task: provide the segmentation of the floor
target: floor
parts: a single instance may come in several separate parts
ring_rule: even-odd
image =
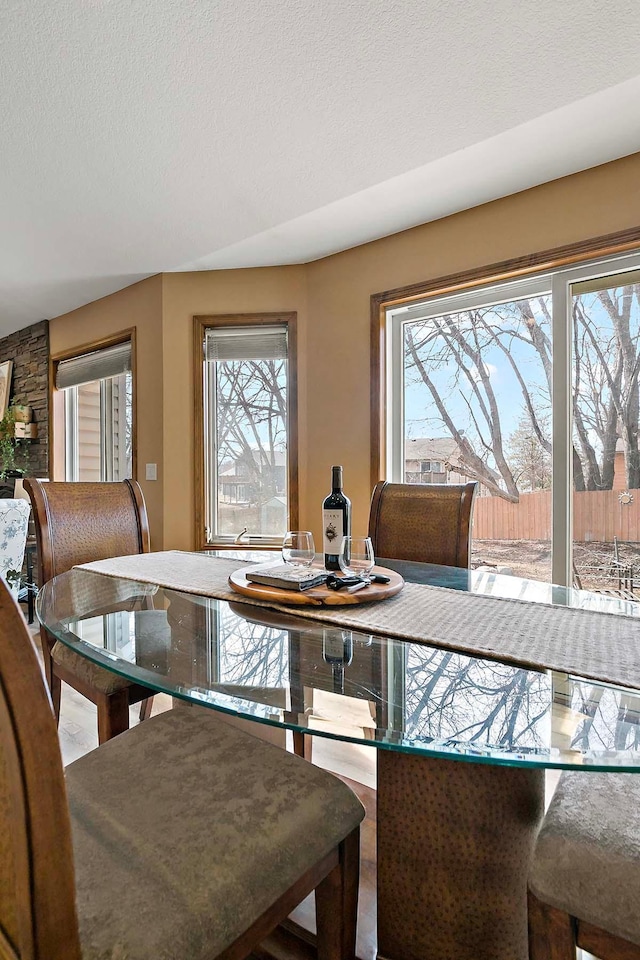
[[[98,746],[96,711],[94,705],[67,685],[63,683],[59,732],[60,745],[64,765],[70,763]],[[313,737],[313,762],[319,766],[350,778],[371,788],[375,788],[375,749],[354,744],[340,743],[321,737]],[[155,694],[152,715],[172,708],[171,698],[164,694]],[[547,802],[553,794],[559,775],[551,770],[547,775]],[[139,705],[129,709],[131,726],[139,723]],[[589,954],[578,951],[578,960],[593,960]],[[39,637],[35,625],[29,628],[38,646]],[[368,952],[358,950],[360,957]]]

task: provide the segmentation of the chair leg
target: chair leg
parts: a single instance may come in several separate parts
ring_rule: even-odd
[[[126,689],[117,693],[108,695],[100,694],[96,701],[98,716],[98,736],[99,744],[103,743],[125,731],[129,728],[129,709],[128,692]]]
[[[139,718],[140,722],[150,718],[152,710],[153,704],[153,696],[151,696],[142,701],[140,707]]]
[[[51,699],[54,714],[57,726],[59,724],[60,712],[61,690],[61,679],[55,674],[54,667],[54,663],[51,655],[53,646],[55,641],[45,629],[41,628],[40,633],[44,672]]]
[[[309,735],[305,734],[300,731],[293,731],[293,750],[294,754],[305,759],[311,763],[312,758],[312,749],[313,737]]]
[[[359,839],[359,827],[340,844],[339,863],[317,887],[315,892],[317,936],[317,960],[352,960],[355,955],[360,852]]]
[[[576,960],[575,923],[570,915],[538,900],[529,890],[528,896],[529,956],[530,960]]]

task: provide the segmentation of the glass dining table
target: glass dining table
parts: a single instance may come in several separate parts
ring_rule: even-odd
[[[308,735],[376,748],[377,956],[390,959],[527,960],[526,882],[529,860],[543,811],[545,769],[640,773],[640,690],[374,633],[366,633],[302,618],[296,612],[208,597],[76,568],[44,585],[37,599],[37,617],[53,637],[95,663],[154,690],[280,731],[291,731],[299,749]],[[640,603],[493,573],[379,559],[378,563],[401,573],[405,581],[528,603],[580,608],[640,620]]]

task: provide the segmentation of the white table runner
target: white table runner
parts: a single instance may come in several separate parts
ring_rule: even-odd
[[[479,595],[434,586],[406,583],[400,594],[381,602],[351,606],[311,607],[268,604],[241,596],[228,586],[228,575],[242,565],[241,561],[177,551],[169,551],[97,561],[79,568],[110,576],[154,584],[173,590],[274,608],[292,615],[361,631],[417,641],[479,656],[484,655],[527,666],[550,669],[640,689],[640,620],[632,617]]]

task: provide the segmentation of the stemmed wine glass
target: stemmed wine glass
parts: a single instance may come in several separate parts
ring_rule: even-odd
[[[282,556],[284,563],[293,566],[303,568],[308,568],[312,565],[315,555],[315,547],[312,533],[309,531],[288,531],[285,535],[282,546]]]
[[[338,557],[339,567],[345,575],[358,577],[367,580],[375,563],[374,553],[371,538],[344,537]]]

